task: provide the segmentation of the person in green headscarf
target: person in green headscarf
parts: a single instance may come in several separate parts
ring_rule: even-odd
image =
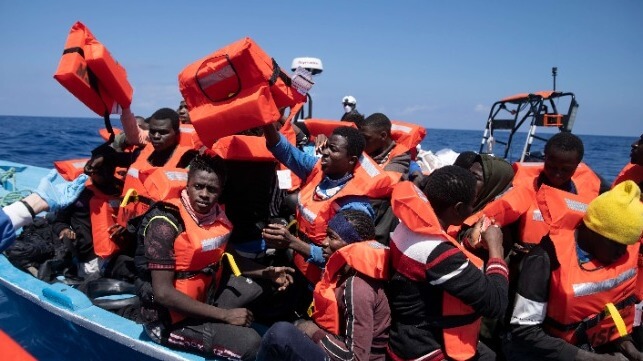
[[[514,172],[511,165],[503,159],[487,154],[480,154],[475,157],[474,161],[468,169],[476,176],[477,182],[476,186],[477,194],[473,210],[475,212],[479,211],[489,202],[494,199],[508,189],[512,182],[514,176]]]

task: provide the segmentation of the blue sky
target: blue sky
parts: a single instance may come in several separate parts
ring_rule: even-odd
[[[160,107],[176,107],[180,99],[176,76],[185,66],[246,35],[252,38],[284,67],[289,68],[293,57],[310,56],[322,58],[325,70],[317,79],[312,92],[315,117],[338,119],[342,113],[341,98],[346,95],[356,96],[361,113],[383,112],[392,118],[421,124],[429,128],[482,129],[492,102],[516,93],[552,89],[551,66],[558,66],[557,89],[576,93],[580,107],[574,131],[580,134],[619,135],[637,137],[643,129],[643,1],[631,0],[601,1],[597,0],[489,1],[169,1],[0,1],[0,115],[19,115],[90,117],[94,115],[52,78],[70,28],[76,20],[83,21],[127,70],[130,82],[135,90],[132,108],[136,114],[147,116]]]

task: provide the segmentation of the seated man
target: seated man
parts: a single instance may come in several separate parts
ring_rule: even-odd
[[[495,354],[478,340],[480,329],[480,317],[501,318],[507,306],[508,270],[503,258],[502,235],[498,227],[490,227],[482,234],[483,242],[490,253],[486,266],[481,259],[472,254],[454,239],[446,234],[447,226],[459,224],[470,215],[475,197],[475,178],[469,171],[456,166],[447,166],[436,170],[427,177],[426,185],[421,191],[410,182],[402,182],[395,186],[392,196],[392,208],[401,221],[391,236],[392,276],[387,293],[391,309],[392,317],[388,351],[392,360],[444,360],[495,359]]]
[[[144,215],[137,233],[138,242],[136,264],[139,271],[138,292],[142,301],[141,314],[144,320],[146,332],[154,341],[172,347],[219,357],[254,360],[261,339],[255,330],[249,327],[253,320],[253,314],[244,306],[253,299],[254,282],[235,282],[239,277],[230,277],[228,281],[222,279],[223,260],[232,226],[218,202],[225,180],[224,164],[220,158],[200,154],[190,164],[186,185],[183,171],[159,169],[150,175],[146,183],[157,203]],[[284,267],[261,267],[237,257],[244,275],[272,279],[283,291],[293,280],[289,274],[294,270]],[[229,255],[228,260],[233,273],[237,274],[238,270]],[[229,290],[234,281],[234,293]]]
[[[125,244],[120,237],[111,237],[109,230],[114,225],[122,191],[123,183],[114,176],[119,156],[115,150],[106,143],[92,150],[92,155],[84,167],[84,173],[90,177],[91,182],[81,194],[76,202],[58,212],[53,225],[53,232],[61,240],[66,239],[73,243],[74,253],[79,263],[78,276],[83,277],[105,271],[111,259],[121,254],[133,255],[135,244]],[[133,268],[129,271],[116,278],[122,278],[132,281],[135,275]]]
[[[636,290],[636,273],[639,243],[643,229],[643,205],[640,201],[640,191],[634,182],[626,181],[596,198],[585,209],[582,200],[553,188],[545,187],[539,191],[539,201],[545,220],[551,225],[551,231],[524,259],[511,319],[511,333],[507,335],[504,349],[508,360],[622,360],[642,360],[643,356],[634,346],[630,337],[635,316]],[[616,357],[613,352],[623,353]]]
[[[391,137],[391,130],[392,124],[389,118],[385,115],[381,113],[374,113],[367,117],[358,127],[365,140],[365,146],[364,151],[386,171],[393,172],[406,179],[408,176],[411,159],[410,149],[404,145],[396,143]],[[395,228],[399,222],[392,212],[389,199],[373,199],[371,202],[375,212],[376,239],[383,244],[388,245],[391,233]]]
[[[327,237],[323,244],[325,257],[329,258],[322,279],[315,287],[313,321],[299,321],[295,325],[285,322],[276,323],[264,334],[258,360],[324,360],[328,359],[345,360],[384,360],[390,322],[390,311],[387,298],[384,292],[384,282],[388,277],[388,249],[373,240],[374,234],[374,226],[369,216],[359,211],[348,210],[337,213],[328,224]]]

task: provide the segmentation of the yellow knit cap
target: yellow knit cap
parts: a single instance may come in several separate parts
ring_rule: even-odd
[[[583,219],[586,226],[593,231],[609,239],[622,244],[629,245],[635,244],[641,237],[643,230],[643,204],[640,199],[640,190],[636,183],[630,180],[619,184],[609,191],[602,194],[593,200],[588,206],[587,211]]]

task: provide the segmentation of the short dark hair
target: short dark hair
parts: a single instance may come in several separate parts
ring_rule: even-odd
[[[91,156],[89,162],[97,158],[103,157],[102,167],[105,169],[113,172],[117,166],[117,151],[112,147],[111,147],[109,143],[105,143],[91,150]]]
[[[562,131],[556,134],[549,139],[546,144],[544,150],[545,155],[549,153],[552,149],[556,149],[567,152],[572,151],[577,152],[580,162],[583,158],[584,154],[584,146],[582,140],[577,136],[569,132]]]
[[[345,126],[341,126],[333,129],[332,135],[338,135],[344,137],[347,141],[347,156],[355,156],[360,157],[365,147],[365,140],[361,133],[356,128],[352,127]]]
[[[364,115],[355,110],[350,110],[352,111],[343,114],[340,120],[343,121],[351,122],[355,123],[358,127],[361,126],[364,121]]]
[[[362,211],[354,210],[344,210],[340,212],[353,227],[363,241],[367,240],[371,240],[375,239],[375,228],[373,220],[368,214]]]
[[[178,133],[180,126],[180,122],[178,113],[174,109],[166,108],[161,108],[154,112],[149,119],[154,119],[158,120],[165,119],[171,119],[172,128]]]
[[[456,166],[451,165],[437,169],[428,176],[423,191],[427,197],[433,209],[439,212],[443,211],[459,202],[466,204],[472,204],[476,194],[476,178],[469,170]]]
[[[205,171],[209,173],[215,173],[218,177],[222,185],[225,183],[226,175],[227,172],[225,163],[223,159],[217,155],[207,152],[205,153],[196,155],[190,163],[188,173],[188,180],[197,171]]]
[[[392,124],[389,118],[385,114],[381,113],[374,113],[365,118],[363,122],[360,126],[361,127],[365,126],[369,126],[377,129],[386,130],[389,135],[391,131]]]

